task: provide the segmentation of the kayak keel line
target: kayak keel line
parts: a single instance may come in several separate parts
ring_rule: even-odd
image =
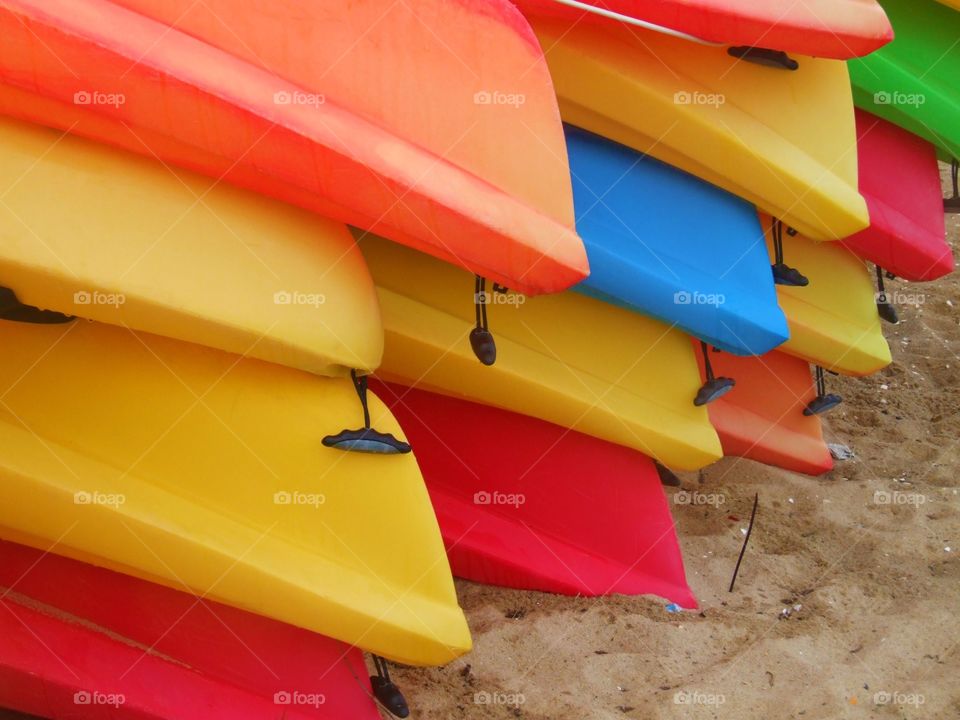
[[[398,439],[391,434],[380,432],[372,428],[367,400],[367,376],[358,376],[356,370],[351,370],[351,377],[360,400],[364,416],[364,427],[356,430],[345,429],[334,435],[328,435],[322,439],[322,445],[345,451],[375,454],[405,454],[410,452],[411,448],[409,444]]]
[[[831,393],[827,395],[824,374],[824,370],[821,366],[817,365],[815,371],[817,396],[807,404],[803,411],[804,416],[821,415],[833,409],[842,403],[842,399],[839,395]]]
[[[709,357],[709,350],[706,342],[701,341],[701,350],[703,357],[706,376],[706,381],[699,390],[693,404],[699,407],[710,403],[725,395],[735,387],[735,379],[724,377],[715,377]]]

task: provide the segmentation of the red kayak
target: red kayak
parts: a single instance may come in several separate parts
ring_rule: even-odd
[[[725,455],[748,458],[766,464],[809,475],[819,475],[833,468],[833,461],[823,438],[821,421],[816,415],[806,416],[803,412],[808,403],[817,396],[809,365],[805,360],[776,351],[757,357],[742,357],[723,352],[711,352],[710,361],[715,376],[733,378],[737,384],[731,391],[708,405],[709,418],[720,438]],[[695,342],[702,375],[706,379],[699,340]]]
[[[644,454],[534,418],[411,388],[376,381],[370,385],[401,422],[419,462],[438,519],[454,575],[483,583],[573,595],[656,594],[691,609],[698,605],[687,584],[673,521],[654,463]]]
[[[597,10],[611,12],[691,36],[703,41],[729,45],[757,47],[827,58],[846,59],[867,55],[891,41],[895,35],[883,8],[874,0],[583,0],[577,3],[567,0],[515,0],[523,12],[557,15],[580,22],[598,18]]]
[[[871,223],[870,227],[842,241],[853,252],[899,277],[912,281],[930,281],[948,274],[954,269],[953,253],[946,240],[942,191],[936,150],[932,144],[889,122],[857,108],[856,115],[858,142],[859,188],[867,202]]]
[[[0,706],[42,717],[88,719],[112,717],[142,720],[276,720],[341,719],[378,720],[381,716],[371,697],[370,681],[361,652],[339,641],[124,575],[8,542],[0,544]]]

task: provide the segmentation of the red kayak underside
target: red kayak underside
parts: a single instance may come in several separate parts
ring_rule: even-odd
[[[867,202],[871,226],[842,241],[852,252],[909,281],[930,281],[949,274],[954,268],[953,252],[946,240],[942,191],[936,151],[932,144],[895,125],[857,108],[856,119],[858,141],[859,189]]]
[[[361,652],[339,641],[127,576],[9,542],[0,542],[0,706],[43,717],[80,719],[112,717],[142,720],[235,720],[380,719],[380,714],[370,696],[369,678]]]
[[[819,475],[833,468],[833,462],[823,438],[821,420],[815,416],[803,416],[803,408],[817,395],[808,363],[801,359],[776,351],[757,357],[739,357],[728,353],[711,351],[710,359],[715,375],[733,378],[737,383],[732,391],[708,405],[709,417],[720,438],[725,455],[751,459],[769,465],[809,475]],[[705,377],[699,342],[695,340],[702,377]]]
[[[890,42],[895,37],[890,22],[881,6],[874,0],[581,0],[587,4],[685,33],[706,41],[735,46],[744,45],[767,48],[826,58],[847,59],[866,55]],[[522,11],[564,17],[577,22],[589,22],[598,17],[581,9],[561,4],[555,0],[515,0]],[[597,18],[598,23],[612,21]]]
[[[673,521],[653,461],[638,452],[523,415],[402,386],[374,381],[371,386],[401,423],[417,457],[435,509],[453,572],[456,576],[488,584],[574,595],[655,594],[692,609],[698,604],[687,584]]]

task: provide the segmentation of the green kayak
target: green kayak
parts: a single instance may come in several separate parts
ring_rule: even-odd
[[[880,0],[895,30],[894,41],[868,56],[849,61],[855,105],[888,120],[933,143],[944,159],[960,157],[960,32],[960,12],[933,0]]]

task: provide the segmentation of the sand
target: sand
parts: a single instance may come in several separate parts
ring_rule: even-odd
[[[458,592],[474,635],[475,651],[442,669],[396,669],[395,676],[419,718],[633,719],[718,718],[742,720],[778,718],[960,718],[960,484],[956,475],[960,466],[960,279],[956,273],[945,280],[925,284],[891,283],[907,293],[922,293],[923,305],[900,308],[901,324],[884,328],[893,352],[893,364],[873,377],[858,379],[829,377],[829,386],[846,400],[824,423],[828,442],[847,444],[857,455],[820,478],[810,478],[743,460],[726,459],[699,474],[682,474],[685,488],[723,494],[725,502],[717,507],[672,505],[689,581],[701,604],[700,612],[668,613],[661,599],[617,596],[603,599],[573,598],[493,588],[457,580]],[[756,523],[734,592],[727,591],[755,493],[761,498]],[[960,233],[960,215],[948,216],[949,237],[956,250]]]
[[[726,459],[701,473],[683,474],[684,487],[724,495],[719,507],[672,505],[691,586],[701,602],[700,612],[667,613],[664,600],[621,596],[599,599],[573,598],[495,588],[457,580],[457,588],[474,635],[475,651],[442,669],[395,668],[394,676],[413,707],[412,718],[524,718],[528,720],[727,718],[739,720],[804,718],[960,718],[960,531],[957,423],[960,409],[960,281],[957,275],[931,284],[895,286],[924,295],[922,306],[901,308],[902,324],[886,327],[895,362],[881,373],[866,379],[829,378],[830,388],[846,400],[826,421],[827,440],[848,445],[857,455],[821,478],[809,478],[742,460]],[[734,592],[727,591],[755,493],[761,498],[756,524]],[[957,248],[960,216],[949,216],[950,239]]]

